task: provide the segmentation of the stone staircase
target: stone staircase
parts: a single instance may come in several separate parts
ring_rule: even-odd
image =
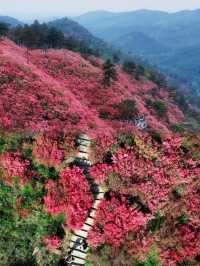
[[[93,179],[88,175],[88,170],[91,165],[91,163],[89,160],[89,150],[91,143],[91,142],[87,135],[83,134],[81,135],[80,135],[78,140],[79,148],[79,154],[78,158],[77,158],[82,166],[86,171],[85,175],[91,185],[92,190],[95,194],[95,199],[93,205],[87,218],[82,228],[73,232],[72,231],[72,236],[70,242],[67,256],[65,257],[66,265],[85,265],[88,251],[89,247],[87,243],[87,239],[89,230],[93,227],[95,220],[96,212],[99,205],[103,199],[104,197],[104,193],[105,193],[104,189],[96,184],[95,183]]]

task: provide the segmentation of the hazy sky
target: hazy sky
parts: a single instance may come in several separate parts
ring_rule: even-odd
[[[44,17],[54,17],[70,15],[77,15],[88,11],[97,10],[123,11],[139,9],[153,9],[170,11],[176,11],[186,9],[195,9],[200,8],[200,0],[0,0],[0,14],[5,15],[10,15],[19,18],[31,19],[37,17],[37,18]]]

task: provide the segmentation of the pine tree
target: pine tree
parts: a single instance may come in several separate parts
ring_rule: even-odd
[[[112,80],[116,80],[117,79],[117,75],[114,64],[112,63],[110,59],[106,60],[106,61],[103,66],[104,77],[103,82],[104,85],[109,86],[111,85]]]
[[[5,23],[0,22],[0,38],[3,37],[5,37],[7,34],[9,30],[9,26]]]

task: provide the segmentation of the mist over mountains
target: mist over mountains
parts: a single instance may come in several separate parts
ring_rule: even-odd
[[[75,20],[85,27],[95,35],[116,46],[128,53],[135,56],[139,56],[151,64],[159,67],[164,72],[172,76],[182,83],[193,89],[195,97],[200,95],[199,87],[200,81],[199,77],[200,65],[200,54],[199,49],[200,39],[198,33],[200,29],[200,10],[188,11],[182,11],[175,13],[169,13],[160,11],[140,10],[139,11],[116,13],[101,11],[91,12],[75,18]]]

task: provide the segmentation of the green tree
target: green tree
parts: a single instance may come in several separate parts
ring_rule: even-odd
[[[9,28],[8,24],[1,22],[0,23],[0,38],[3,37],[4,37],[8,34]]]
[[[129,74],[133,74],[136,69],[136,65],[135,62],[131,61],[132,60],[128,60],[124,62],[123,65],[123,70]]]
[[[114,64],[112,63],[110,59],[106,60],[106,61],[103,66],[103,71],[104,75],[103,84],[107,86],[110,86],[112,81],[117,79],[117,75]]]
[[[167,112],[167,108],[164,102],[159,100],[158,100],[153,103],[153,107],[156,111],[158,116],[161,117],[163,117]]]

